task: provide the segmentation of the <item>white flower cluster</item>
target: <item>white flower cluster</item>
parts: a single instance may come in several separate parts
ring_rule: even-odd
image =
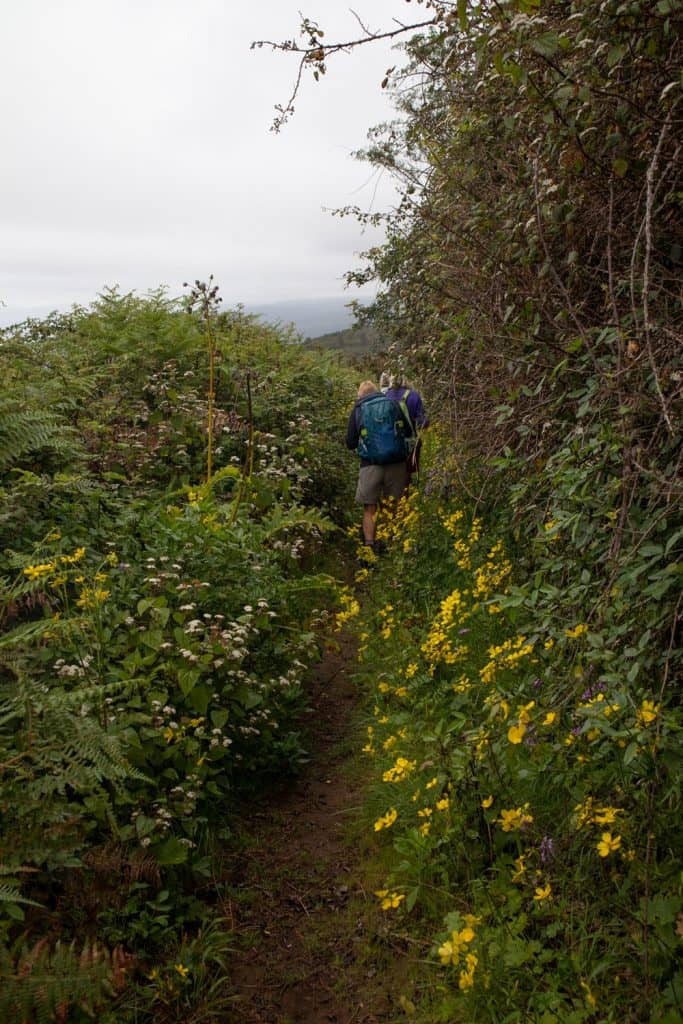
[[[76,663],[69,664],[62,658],[56,660],[53,666],[59,676],[63,678],[84,678],[93,660],[93,655],[85,655],[78,659]]]

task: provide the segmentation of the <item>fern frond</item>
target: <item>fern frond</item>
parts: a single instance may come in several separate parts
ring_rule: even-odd
[[[0,903],[22,903],[41,908],[41,904],[26,897],[22,896],[20,890],[14,886],[5,884],[0,884]]]
[[[68,947],[58,942],[52,947],[45,938],[31,946],[25,943],[20,948],[0,946],[0,975],[4,979],[0,991],[0,1019],[4,1021],[47,1023],[56,1019],[66,1020],[71,1008],[78,1008],[93,1018],[125,984],[125,970],[131,959],[120,948],[110,951],[96,943],[85,943],[79,950],[74,941]]]
[[[26,457],[47,450],[59,457],[64,464],[69,464],[77,458],[81,451],[75,431],[54,411],[40,407],[38,403],[28,408],[20,406],[15,400],[0,397],[0,470],[5,470],[17,464]]]

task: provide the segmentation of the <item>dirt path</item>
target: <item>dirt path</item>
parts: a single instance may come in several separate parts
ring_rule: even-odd
[[[243,1024],[373,1024],[386,1020],[386,1005],[369,1007],[357,953],[363,941],[364,924],[361,918],[354,924],[345,908],[349,900],[365,897],[356,872],[357,845],[349,841],[348,821],[360,799],[358,783],[348,778],[350,720],[356,701],[355,689],[349,677],[355,653],[349,641],[342,641],[341,650],[326,653],[312,682],[310,696],[312,711],[309,724],[311,761],[299,778],[284,785],[279,793],[269,792],[261,806],[255,806],[249,826],[251,845],[243,859],[236,882],[235,927],[242,948],[232,961],[231,982],[238,997],[234,1021]]]

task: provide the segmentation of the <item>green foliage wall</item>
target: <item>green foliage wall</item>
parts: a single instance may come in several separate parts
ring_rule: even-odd
[[[89,308],[8,329],[0,336],[0,493],[0,959],[17,981],[2,994],[7,1007],[29,1019],[101,1014],[126,986],[124,967],[139,971],[209,912],[193,893],[208,882],[211,843],[228,828],[234,804],[275,773],[296,770],[304,754],[297,720],[304,704],[302,683],[337,588],[331,576],[305,571],[308,560],[319,560],[324,537],[348,514],[354,464],[343,446],[347,408],[355,393],[355,378],[332,357],[305,351],[288,337],[237,312],[220,314],[215,325],[214,476],[206,483],[208,358],[201,322],[161,292],[142,298],[111,290]],[[150,983],[145,998],[152,1004],[162,991]]]

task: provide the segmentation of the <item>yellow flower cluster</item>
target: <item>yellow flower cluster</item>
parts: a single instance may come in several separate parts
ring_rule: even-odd
[[[654,722],[661,710],[661,705],[650,700],[643,700],[640,708],[636,713],[636,724],[640,729],[644,729]]]
[[[613,852],[617,850],[621,845],[621,836],[617,835],[613,837],[611,832],[607,831],[602,833],[601,838],[596,847],[600,856],[604,858],[608,857]]]
[[[385,607],[379,610],[380,624],[380,634],[383,639],[389,639],[390,638],[395,627],[395,621],[393,613],[394,609],[393,605],[387,604]]]
[[[503,544],[500,540],[490,550],[487,555],[487,561],[475,571],[474,578],[473,597],[478,600],[485,600],[494,593],[503,591],[505,581],[510,574],[512,569],[511,563],[503,557]]]
[[[552,899],[552,888],[549,882],[547,885],[536,887],[533,899],[537,902],[543,902]]]
[[[348,589],[343,589],[340,599],[341,609],[335,616],[335,631],[339,632],[346,623],[360,614],[360,604],[353,594]]]
[[[527,643],[525,635],[506,640],[502,645],[489,647],[489,661],[480,671],[480,677],[483,683],[491,683],[501,670],[514,668],[522,659],[531,655],[534,649],[533,643]]]
[[[456,510],[451,515],[442,518],[442,523],[445,529],[454,536],[459,535],[459,526],[464,516],[464,512],[461,510]]]
[[[73,565],[80,561],[85,555],[85,547],[80,547],[74,551],[72,555],[61,555],[49,562],[31,565],[23,569],[23,574],[33,581],[40,578],[48,576],[56,571],[59,563],[63,566]],[[60,577],[58,581],[60,584],[66,581],[66,577]],[[52,535],[47,539],[53,539]]]
[[[103,603],[110,595],[110,591],[99,587],[83,587],[79,597],[76,602],[77,606],[86,609],[92,609],[96,608]]]
[[[23,573],[32,581],[51,574],[56,568],[56,563],[53,562],[31,565],[23,569]]]
[[[409,777],[414,770],[416,765],[416,761],[410,761],[404,757],[399,756],[394,764],[391,768],[384,772],[382,777],[384,782],[392,782],[397,783],[402,781]]]
[[[535,705],[535,701],[531,701],[525,705],[518,708],[518,718],[517,723],[511,726],[508,731],[508,739],[510,743],[515,744],[521,743],[527,728],[531,711]]]
[[[391,808],[387,813],[375,821],[374,826],[374,831],[378,832],[393,825],[397,819],[398,814],[395,808]]]
[[[367,728],[368,741],[362,749],[363,752],[371,754],[375,754],[374,745],[374,728],[370,724]]]
[[[581,623],[572,628],[565,629],[565,636],[571,639],[576,639],[587,633],[588,629],[587,624]]]
[[[622,813],[622,809],[611,806],[597,806],[592,797],[588,797],[582,804],[578,804],[574,809],[575,821],[575,827],[577,831],[594,824],[603,825],[615,823],[617,815]]]
[[[394,909],[398,908],[403,900],[405,900],[405,896],[406,895],[384,889],[375,892],[375,894],[381,901],[381,908],[384,910]]]
[[[475,971],[478,963],[478,958],[476,954],[470,951],[469,947],[475,938],[474,925],[478,924],[478,918],[473,915],[464,915],[465,926],[461,929],[452,931],[450,937],[438,948],[438,954],[444,966],[461,966],[464,954],[464,964],[459,975],[459,987],[462,991],[466,991],[473,987]]]
[[[501,824],[502,831],[507,832],[515,831],[533,822],[533,816],[529,811],[529,804],[525,803],[522,807],[511,809],[501,809],[500,817],[496,820]]]
[[[421,648],[428,661],[431,672],[438,663],[453,664],[467,653],[466,645],[453,646],[449,634],[454,625],[461,625],[469,619],[470,613],[466,608],[465,600],[467,593],[455,588],[441,603],[439,612],[431,624],[427,637]]]
[[[462,929],[452,931],[450,939],[446,940],[438,950],[438,954],[444,966],[453,964],[457,966],[460,961],[462,953],[467,946],[475,939],[475,931],[471,926],[467,925]]]

